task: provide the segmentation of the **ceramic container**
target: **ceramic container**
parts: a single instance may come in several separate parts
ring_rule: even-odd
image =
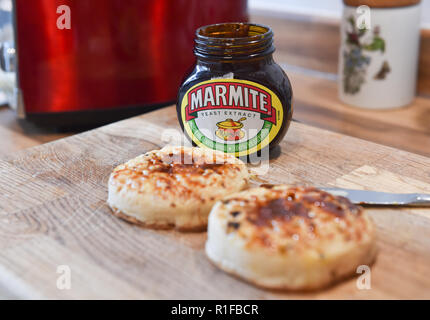
[[[340,98],[344,103],[359,107],[377,109],[397,108],[410,104],[415,98],[420,36],[420,1],[412,0],[384,1],[386,0],[352,1],[343,0],[345,4],[341,26],[341,40],[339,66],[339,92]]]

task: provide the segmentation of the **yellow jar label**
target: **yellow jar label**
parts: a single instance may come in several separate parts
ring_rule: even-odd
[[[242,156],[254,153],[269,145],[281,129],[284,117],[284,111],[280,100],[276,94],[264,86],[251,81],[234,79],[214,79],[199,83],[188,90],[181,101],[181,112],[184,129],[197,146],[219,150],[237,156]]]

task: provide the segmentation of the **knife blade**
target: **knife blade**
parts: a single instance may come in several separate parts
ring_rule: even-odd
[[[412,193],[390,193],[374,191],[364,190],[359,190],[336,188],[332,188],[322,187],[320,189],[336,196],[342,196],[348,198],[352,202],[356,204],[364,205],[387,206],[415,206],[430,207],[430,194]]]

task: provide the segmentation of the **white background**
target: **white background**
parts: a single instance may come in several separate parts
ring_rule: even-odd
[[[251,8],[269,10],[280,12],[291,12],[337,19],[341,17],[343,5],[342,0],[270,0],[249,0],[249,7]],[[422,0],[421,7],[422,18],[421,21],[423,28],[430,28],[430,0]]]

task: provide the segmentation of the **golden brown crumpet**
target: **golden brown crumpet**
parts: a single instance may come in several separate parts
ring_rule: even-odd
[[[110,177],[108,185],[108,203],[116,215],[128,221],[145,227],[160,228],[174,228],[187,231],[204,229],[207,224],[208,215],[214,203],[225,196],[244,189],[248,186],[249,174],[246,165],[240,160],[220,152],[207,149],[168,146],[162,149],[149,152],[127,162],[115,168]]]
[[[210,260],[226,272],[233,274],[258,286],[275,289],[300,290],[310,290],[324,287],[355,273],[358,266],[372,264],[376,254],[374,225],[362,208],[353,204],[346,198],[334,196],[314,188],[290,187],[285,185],[273,186],[267,185],[231,195],[216,203],[209,216],[208,233],[206,252]]]

